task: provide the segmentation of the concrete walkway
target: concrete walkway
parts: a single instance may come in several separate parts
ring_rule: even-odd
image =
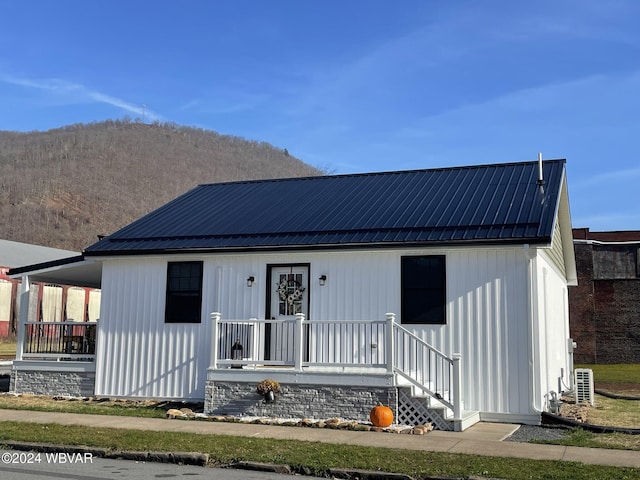
[[[33,423],[53,423],[67,425],[158,431],[189,432],[203,434],[226,435],[331,443],[437,452],[546,460],[572,461],[592,464],[640,468],[640,453],[636,451],[617,450],[534,444],[502,441],[516,430],[516,425],[489,423],[479,423],[463,432],[451,432],[433,431],[423,436],[413,435],[282,426],[200,421],[174,420],[151,418],[79,414],[0,409],[0,421],[15,421]]]

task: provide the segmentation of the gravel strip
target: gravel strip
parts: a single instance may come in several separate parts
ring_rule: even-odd
[[[561,426],[544,426],[522,425],[511,436],[506,438],[505,441],[522,442],[529,442],[533,440],[558,440],[563,438],[568,434],[569,430],[567,427]]]

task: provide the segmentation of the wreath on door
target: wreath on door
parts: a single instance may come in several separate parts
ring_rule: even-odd
[[[304,287],[297,281],[293,279],[288,280],[284,279],[278,284],[276,291],[278,294],[280,301],[287,302],[291,306],[297,301],[301,300],[304,291]]]

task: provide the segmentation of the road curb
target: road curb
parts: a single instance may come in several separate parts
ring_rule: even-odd
[[[414,480],[414,478],[408,475],[404,474],[375,471],[353,469],[331,468],[328,471],[331,476],[338,479],[353,480]]]
[[[257,471],[265,472],[269,472],[281,474],[289,474],[289,475],[293,473],[290,467],[287,465],[274,464],[258,462],[241,461],[241,462],[234,463],[229,465],[229,468]]]
[[[7,441],[1,441],[0,446],[10,449],[22,451],[36,451],[46,453],[57,453],[55,452],[75,454],[78,453],[83,454],[87,453],[96,457],[151,462],[167,463],[187,465],[206,466],[209,461],[209,455],[196,452],[175,452],[125,451],[114,451],[101,448],[85,446],[77,446],[46,444],[29,442]]]
[[[0,447],[21,451],[33,451],[47,453],[89,454],[101,458],[129,460],[135,461],[179,464],[183,465],[206,466],[209,461],[209,455],[195,452],[161,452],[139,451],[113,451],[103,448],[84,446],[77,446],[46,444],[31,442],[9,441],[0,441]],[[412,476],[404,474],[354,469],[331,468],[327,471],[333,478],[348,480],[415,480]],[[304,468],[293,468],[288,465],[243,461],[227,465],[227,468],[231,468],[291,475],[315,475],[311,471]],[[424,480],[501,480],[475,477],[436,477],[420,477]]]

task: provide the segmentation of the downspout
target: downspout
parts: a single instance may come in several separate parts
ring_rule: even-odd
[[[533,413],[537,414],[541,413],[541,407],[539,404],[538,386],[539,370],[539,361],[536,362],[538,342],[538,333],[536,327],[537,325],[535,313],[534,300],[537,297],[534,295],[536,287],[534,282],[533,261],[533,253],[529,244],[525,244],[523,248],[527,264],[527,292],[528,314],[528,321],[530,340],[529,371],[531,376],[531,389],[530,408]]]

